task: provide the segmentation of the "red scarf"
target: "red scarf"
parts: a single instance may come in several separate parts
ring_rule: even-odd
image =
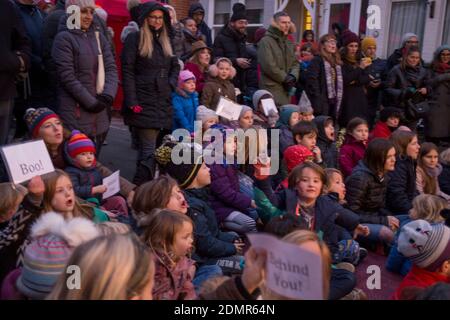
[[[441,63],[437,63],[435,67],[435,71],[438,73],[446,73],[450,71],[450,65],[449,63],[445,63],[439,62]]]

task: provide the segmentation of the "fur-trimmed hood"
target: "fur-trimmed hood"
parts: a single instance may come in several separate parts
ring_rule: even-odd
[[[78,217],[66,221],[62,215],[54,212],[49,212],[44,214],[36,221],[31,230],[31,235],[33,239],[50,234],[57,236],[64,240],[71,247],[75,247],[100,235],[98,230],[93,222],[87,219]]]

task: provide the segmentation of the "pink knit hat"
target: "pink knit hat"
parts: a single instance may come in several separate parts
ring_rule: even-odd
[[[178,82],[178,87],[181,88],[184,83],[189,80],[194,80],[195,82],[196,78],[195,76],[192,72],[188,70],[184,70],[179,73]]]

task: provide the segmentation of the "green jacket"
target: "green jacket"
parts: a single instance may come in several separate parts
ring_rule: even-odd
[[[280,30],[274,26],[270,26],[265,35],[258,44],[258,49],[257,53],[258,57],[258,62],[261,69],[260,88],[267,90],[274,95],[276,104],[280,106],[290,103],[288,93],[284,88],[282,84],[288,74],[292,74],[297,80],[299,76],[299,64],[295,57],[294,46]]]

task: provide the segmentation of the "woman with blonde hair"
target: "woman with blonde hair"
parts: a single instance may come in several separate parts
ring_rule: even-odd
[[[152,256],[147,247],[141,243],[137,237],[131,234],[127,235],[112,234],[112,235],[98,237],[77,247],[68,261],[67,266],[78,266],[82,272],[80,279],[80,289],[71,289],[67,286],[73,273],[63,272],[48,298],[50,300],[152,300],[152,293],[154,273],[155,269]]]
[[[126,39],[121,59],[123,80],[124,100],[123,114],[126,124],[132,127],[140,141],[138,153],[137,169],[134,179],[135,184],[144,184],[142,176],[148,176],[149,169],[151,177],[155,173],[154,155],[158,136],[162,130],[172,130],[173,110],[171,100],[171,92],[176,89],[180,67],[177,57],[174,55],[171,43],[172,29],[169,11],[162,5],[155,2],[148,2],[141,5],[141,13],[139,21],[140,28],[139,32],[132,33]]]

